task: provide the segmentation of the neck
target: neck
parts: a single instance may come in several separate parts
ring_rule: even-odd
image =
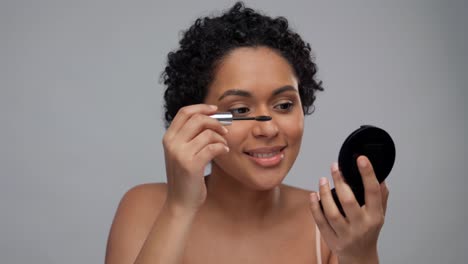
[[[231,176],[226,174],[213,163],[211,175],[207,179],[207,189],[208,193],[206,205],[216,209],[229,219],[238,223],[244,221],[251,224],[257,223],[262,224],[277,213],[281,205],[281,194],[279,185],[270,190],[257,190],[250,188],[241,182]]]

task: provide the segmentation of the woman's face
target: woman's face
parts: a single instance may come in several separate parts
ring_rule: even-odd
[[[255,121],[234,121],[232,125],[227,126],[229,133],[225,136],[231,151],[214,159],[212,165],[212,172],[235,178],[238,181],[256,190],[266,190],[280,184],[292,166],[299,152],[303,133],[304,116],[298,89],[298,82],[289,63],[274,51],[265,47],[246,47],[236,49],[229,53],[220,63],[215,73],[214,80],[209,88],[205,103],[209,104],[218,105],[218,111],[231,112],[236,116],[257,116],[262,115],[271,116],[272,120],[263,122]]]

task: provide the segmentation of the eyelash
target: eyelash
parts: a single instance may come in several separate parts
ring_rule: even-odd
[[[274,108],[284,113],[289,112],[291,111],[294,106],[294,103],[292,102],[283,102],[285,103],[281,103],[274,106]],[[230,112],[235,116],[239,116],[246,115],[250,112],[250,109],[247,107],[237,107],[239,108],[234,108],[227,110]],[[283,108],[281,107],[287,106],[287,109]]]
[[[247,107],[237,107],[239,108],[234,108],[227,110],[230,112],[235,116],[247,115],[250,111],[251,110]],[[239,113],[239,110],[246,110],[243,112]]]
[[[294,105],[294,103],[292,102],[286,102],[279,104],[274,107],[277,108],[279,106],[283,106],[287,105],[288,106],[287,109],[280,108],[279,110],[286,112],[290,111]]]

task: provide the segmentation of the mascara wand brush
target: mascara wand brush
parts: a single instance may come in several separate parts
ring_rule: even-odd
[[[223,125],[231,125],[234,120],[236,121],[243,120],[265,121],[268,121],[272,119],[272,117],[270,116],[265,116],[245,117],[234,117],[232,113],[230,112],[224,112],[220,113],[217,113],[213,115],[209,116],[216,119]]]
[[[255,117],[233,117],[232,120],[247,120],[264,121],[268,121],[272,119],[272,117],[270,116],[257,116]]]

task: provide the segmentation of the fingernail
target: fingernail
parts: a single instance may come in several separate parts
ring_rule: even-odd
[[[311,202],[318,202],[318,200],[317,193],[312,193],[311,192],[310,197]]]
[[[338,170],[338,163],[337,162],[333,162],[331,168],[332,172],[337,172]]]
[[[385,181],[384,180],[381,184],[384,186],[386,186],[384,187],[388,189],[389,187],[388,183]]]
[[[218,107],[215,105],[210,105],[210,107],[212,110],[216,110]]]
[[[321,177],[319,181],[319,185],[322,186],[326,185],[327,183],[328,185],[328,181],[327,178],[323,177]]]
[[[366,162],[365,158],[358,158],[358,164],[361,168],[365,168],[367,166],[367,162]]]
[[[229,152],[230,150],[228,146],[225,146],[226,151]]]
[[[228,129],[227,128],[223,126],[224,135],[225,134],[229,133],[228,132]]]

